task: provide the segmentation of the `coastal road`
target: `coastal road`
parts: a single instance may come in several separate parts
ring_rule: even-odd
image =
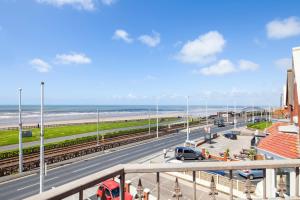
[[[147,142],[128,147],[118,151],[114,151],[86,160],[74,163],[50,170],[49,170],[45,179],[45,183],[44,187],[46,191],[50,189],[83,177],[102,170],[119,164],[131,162],[158,152],[162,152],[163,149],[172,147],[173,146],[184,143],[187,135],[180,133],[162,137],[158,139],[152,139]],[[39,174],[33,174],[25,177],[0,184],[0,199],[21,199],[39,193]],[[190,139],[193,140],[203,137],[205,133],[204,133],[203,129],[191,130]],[[211,133],[228,130],[233,128],[232,124],[221,128],[215,127],[211,129]],[[237,126],[242,126],[246,124],[242,123]]]

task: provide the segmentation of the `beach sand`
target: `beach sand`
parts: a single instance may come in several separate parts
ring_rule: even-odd
[[[104,117],[100,117],[99,121],[102,122],[122,121],[129,120],[138,120],[147,119],[149,118],[148,114],[138,114],[140,115],[124,116]],[[78,124],[91,123],[95,123],[97,122],[97,118],[93,119],[88,119],[68,120],[64,120],[54,121],[56,120],[48,121],[44,121],[45,125],[57,125]],[[170,113],[162,114],[158,114],[158,118],[180,117],[185,117],[185,113],[183,112],[177,112],[175,113]],[[3,125],[0,125],[0,129],[13,128],[13,127],[16,128],[18,127],[18,124],[7,124]],[[37,123],[23,123],[23,126],[37,126]],[[154,119],[157,117],[156,114],[154,115],[150,115],[151,120],[152,119]]]

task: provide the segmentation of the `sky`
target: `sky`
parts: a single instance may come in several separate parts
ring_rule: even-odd
[[[169,1],[153,0],[29,0],[0,0],[0,104],[18,104],[18,88],[22,88],[23,104],[40,104],[40,82],[45,81],[45,104],[155,104],[158,100],[160,104],[180,105],[186,102],[187,95],[191,104],[226,105],[279,105],[281,92],[286,79],[286,71],[291,65],[291,52],[293,47],[300,46],[300,1],[247,0],[243,1],[193,0],[188,1],[180,0]]]

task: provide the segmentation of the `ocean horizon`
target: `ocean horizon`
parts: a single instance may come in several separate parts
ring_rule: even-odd
[[[44,110],[45,122],[53,122],[77,120],[91,120],[97,118],[97,108],[99,111],[101,118],[126,117],[139,116],[151,114],[152,115],[156,114],[156,105],[45,105]],[[18,125],[18,105],[0,105],[0,126],[11,125]],[[30,124],[39,123],[40,119],[40,105],[22,105],[22,118],[23,124]],[[222,106],[218,105],[214,106],[210,105],[207,106],[207,113],[206,110],[206,105],[189,105],[189,114],[192,116],[202,116],[215,114],[219,111],[223,111],[227,110],[227,106]],[[160,114],[172,114],[185,115],[186,111],[186,105],[159,105],[158,110]],[[233,106],[229,106],[229,110],[233,110],[235,108]],[[236,109],[239,110],[244,107],[236,106]]]

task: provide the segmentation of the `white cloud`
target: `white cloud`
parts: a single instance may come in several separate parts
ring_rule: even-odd
[[[259,65],[251,61],[245,60],[240,60],[239,63],[239,68],[242,70],[247,70],[254,71],[258,69],[259,67]]]
[[[207,33],[199,36],[199,37],[194,40],[186,42],[183,46],[179,53],[178,52],[177,58],[181,61],[185,63],[198,63],[203,64],[211,62],[215,60],[216,58],[216,54],[222,52],[226,42],[223,37],[219,32],[215,31],[211,31]]]
[[[147,75],[145,78],[145,80],[155,80],[157,78],[155,76],[151,75]]]
[[[274,62],[274,63],[278,68],[287,69],[292,67],[292,60],[289,58],[283,58],[279,59],[275,61]]]
[[[50,68],[51,70],[51,65],[50,65],[46,62],[41,59],[37,58],[33,59],[29,62],[31,66],[32,64],[33,68],[40,72],[44,73],[49,72]]]
[[[222,60],[221,60],[215,64],[208,67],[201,68],[199,72],[199,73],[207,76],[212,75],[222,75],[234,72],[236,71],[234,64],[229,60],[224,59]]]
[[[35,0],[39,3],[44,3],[58,7],[60,7],[68,5],[80,10],[86,10],[90,11],[95,9],[95,5],[93,1],[94,0]]]
[[[149,47],[153,47],[157,46],[160,42],[160,34],[156,32],[153,31],[152,36],[150,35],[142,35],[137,39],[141,42],[149,46]]]
[[[113,5],[111,4],[115,3],[116,0],[101,0],[101,2],[105,5]]]
[[[118,40],[120,39],[128,43],[130,43],[134,40],[128,36],[130,35],[124,30],[122,29],[117,29],[114,34],[113,37],[113,39]]]
[[[91,59],[84,54],[80,53],[72,53],[68,54],[57,54],[55,59],[56,63],[61,64],[87,64],[91,63]]]
[[[300,22],[299,18],[294,17],[290,17],[282,20],[277,19],[270,22],[266,25],[267,33],[268,37],[272,39],[279,39],[300,35]]]

